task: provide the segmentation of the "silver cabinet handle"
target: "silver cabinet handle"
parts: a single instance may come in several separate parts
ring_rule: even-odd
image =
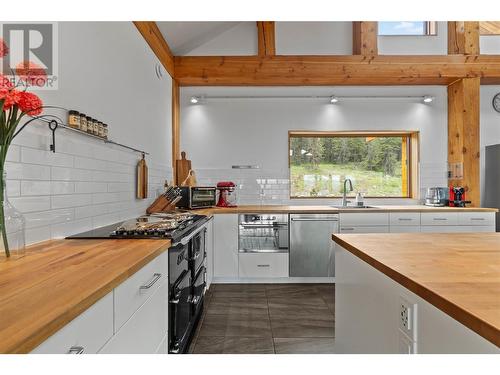
[[[445,221],[448,219],[444,218],[433,218],[434,221]]]
[[[486,219],[484,218],[471,218],[471,221],[483,221]]]
[[[270,267],[270,265],[268,264],[258,264],[257,267]]]
[[[161,278],[162,274],[160,273],[154,273],[153,278],[147,285],[144,285],[140,286],[141,291],[142,290],[146,290],[149,289]]]
[[[82,346],[73,346],[68,350],[67,354],[83,354],[84,352],[84,347]]]
[[[348,227],[344,227],[342,228],[341,229],[341,230],[352,231],[356,228]]]
[[[398,218],[399,221],[411,221],[414,219],[408,218]]]

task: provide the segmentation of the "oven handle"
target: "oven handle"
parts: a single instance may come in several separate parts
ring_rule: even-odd
[[[205,227],[201,227],[200,229],[192,233],[188,236],[183,238],[178,242],[177,242],[170,246],[174,247],[180,244],[184,245],[184,246],[188,244],[191,239],[202,231],[206,231],[206,229]]]
[[[182,290],[177,291],[178,286],[184,279],[189,273],[187,270],[184,270],[181,274],[180,276],[174,284],[172,288],[172,290],[174,293],[173,299],[170,299],[169,302],[173,304],[177,304],[180,302],[180,298],[182,294]]]

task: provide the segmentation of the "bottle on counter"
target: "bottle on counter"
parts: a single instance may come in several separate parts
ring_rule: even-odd
[[[364,200],[363,196],[361,192],[358,192],[356,196],[356,205],[359,206],[364,206]]]
[[[87,132],[88,123],[87,122],[87,117],[84,113],[80,113],[80,130],[83,132]]]
[[[80,113],[77,111],[73,110],[69,110],[68,115],[68,126],[74,129],[80,129]]]
[[[89,116],[86,117],[87,121],[87,133],[89,134],[93,134],[93,119]]]

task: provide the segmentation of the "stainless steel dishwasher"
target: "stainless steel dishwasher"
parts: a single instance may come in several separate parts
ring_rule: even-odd
[[[290,225],[289,229],[290,233],[289,259],[290,263],[290,277],[334,277],[334,243],[331,237],[332,233],[338,233],[338,228],[339,218],[338,214],[290,214]]]

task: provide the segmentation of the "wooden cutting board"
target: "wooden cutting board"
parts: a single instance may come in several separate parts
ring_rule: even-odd
[[[144,199],[148,197],[148,168],[143,154],[143,158],[138,162],[137,169],[137,199]]]
[[[191,160],[186,159],[186,152],[182,151],[184,152],[181,152],[181,159],[176,160],[176,184],[177,186],[181,186],[182,182],[185,181],[188,176],[191,169]]]

